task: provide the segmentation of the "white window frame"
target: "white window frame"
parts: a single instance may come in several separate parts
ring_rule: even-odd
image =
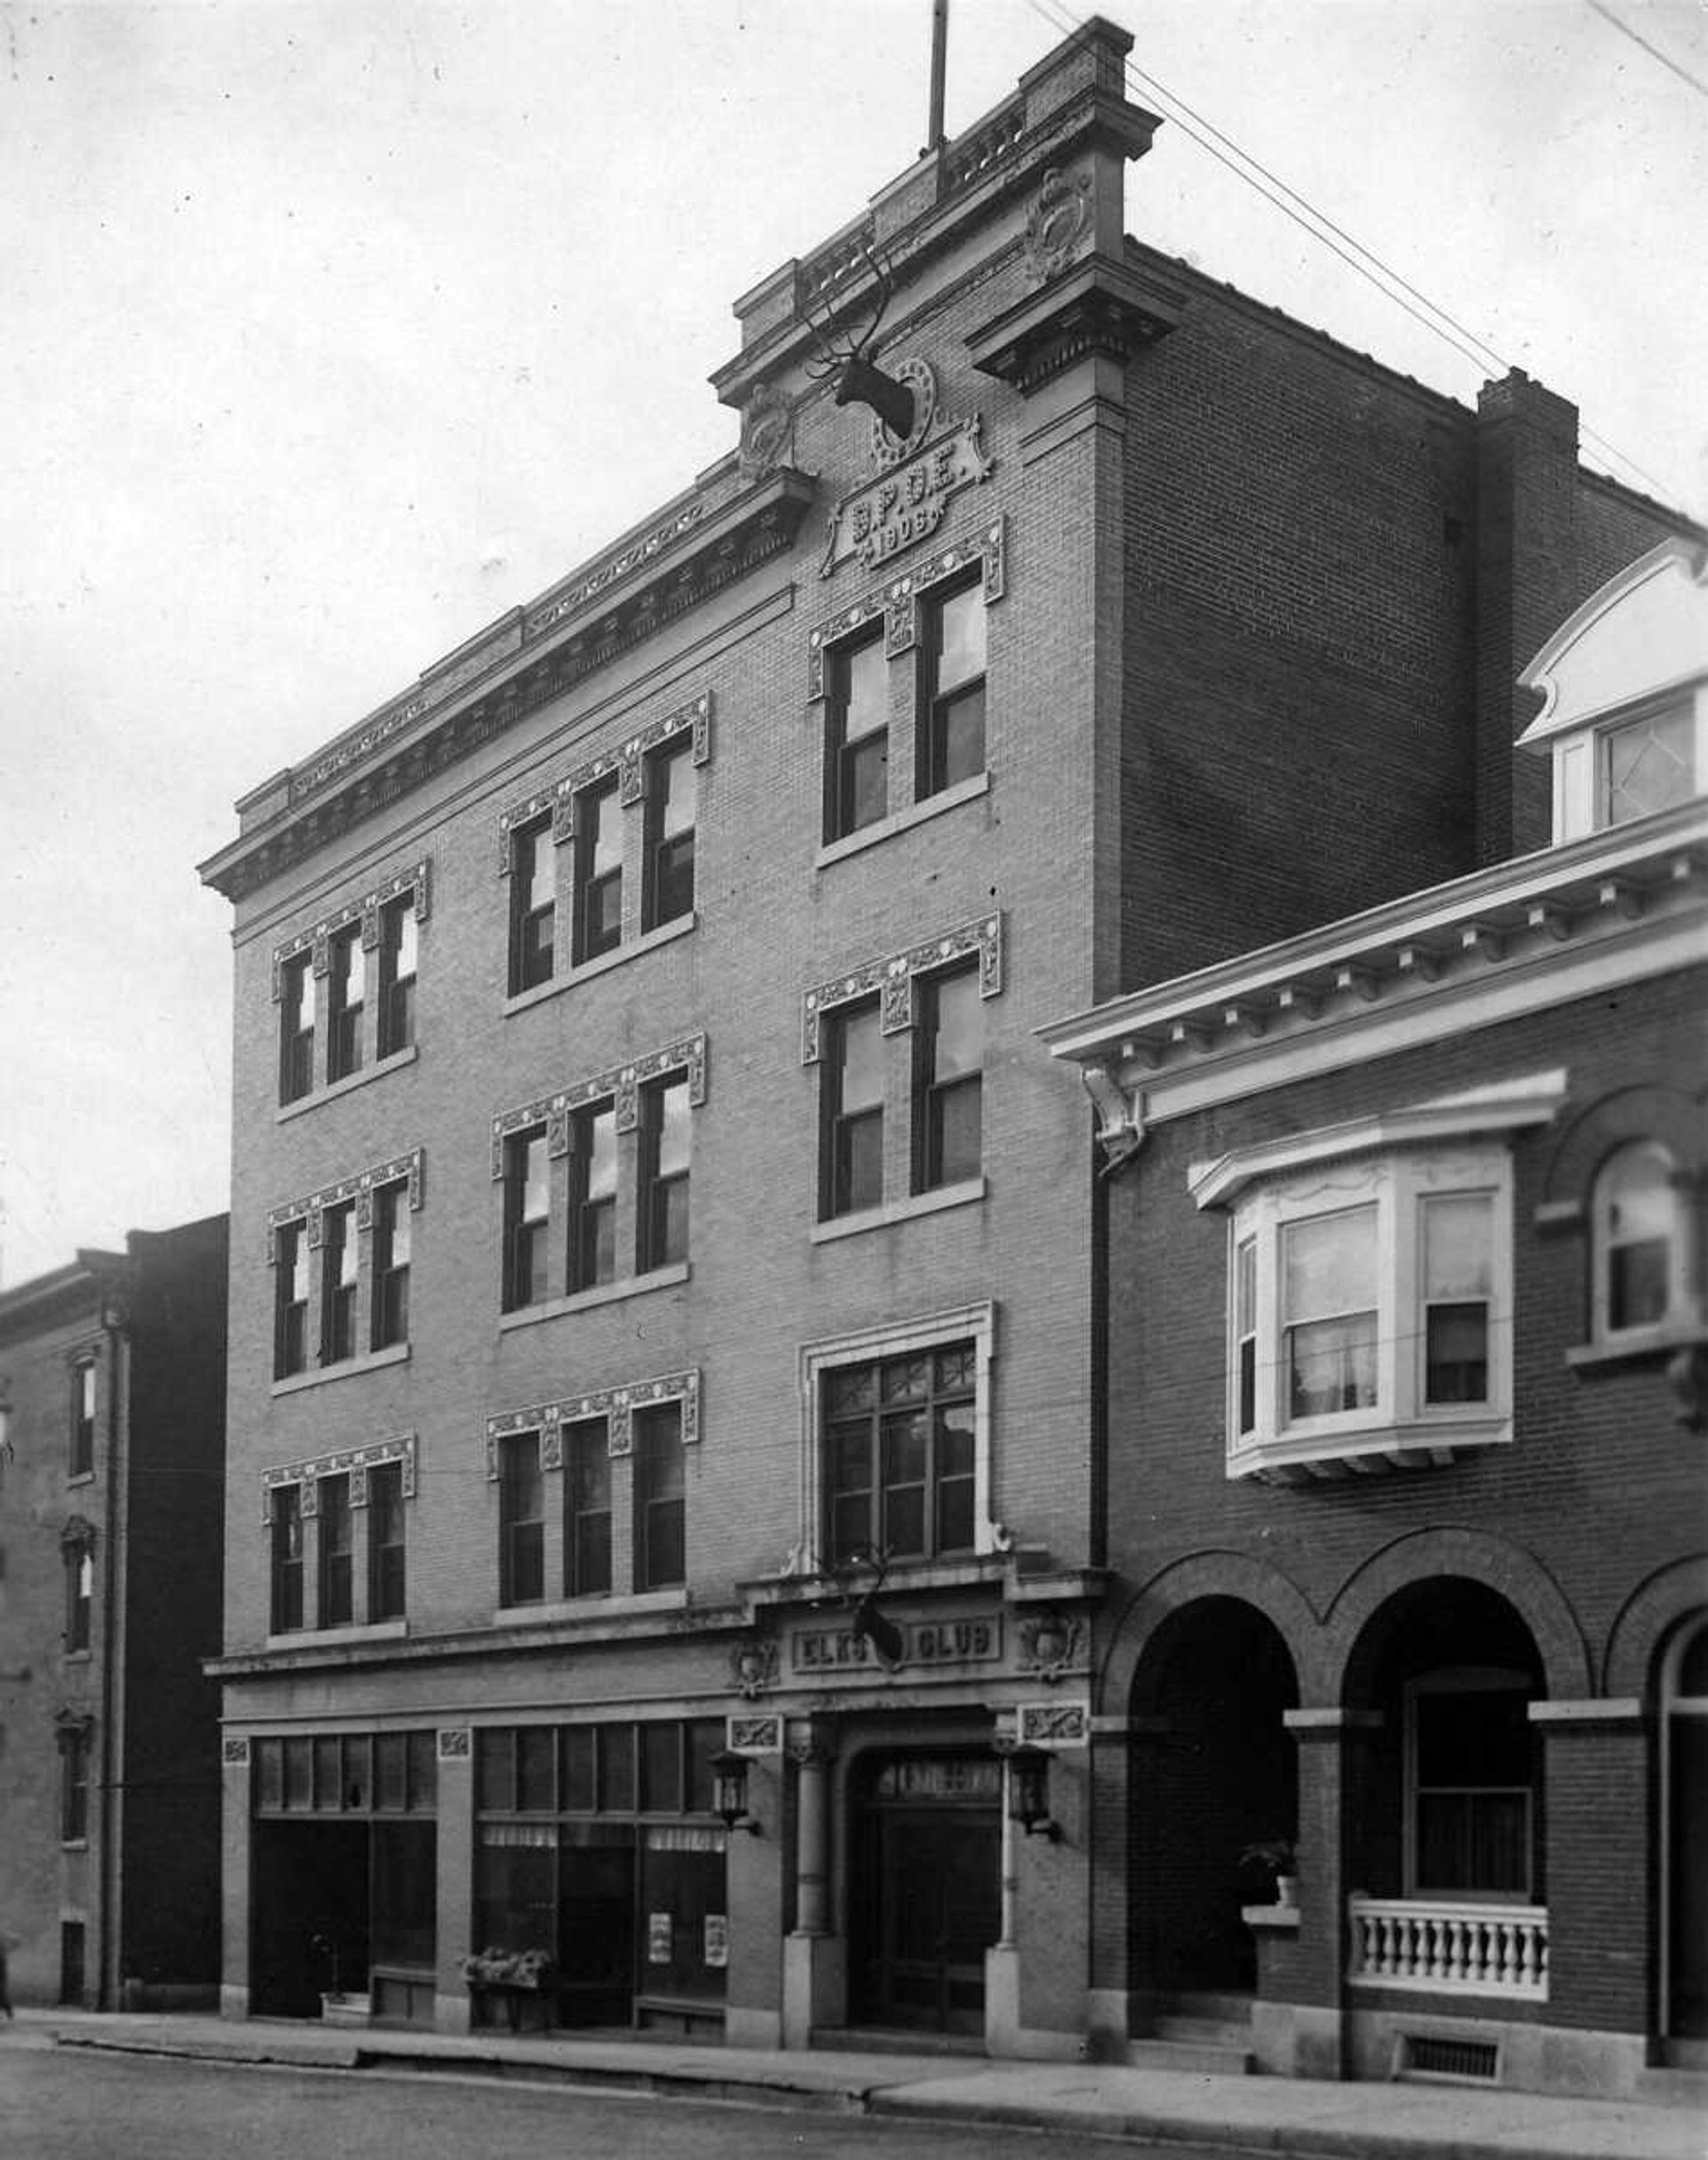
[[[1608,816],[1608,767],[1611,741],[1616,735],[1675,711],[1694,714],[1694,791],[1699,795],[1708,786],[1708,689],[1683,685],[1647,698],[1583,726],[1560,730],[1551,741],[1553,802],[1553,839],[1556,845],[1592,833],[1619,829]],[[1620,821],[1626,826],[1641,822],[1633,818]]]
[[[1615,1350],[1636,1349],[1648,1343],[1665,1342],[1680,1322],[1694,1316],[1689,1263],[1689,1221],[1678,1181],[1680,1165],[1672,1152],[1661,1141],[1639,1138],[1620,1142],[1598,1167],[1592,1185],[1591,1204],[1591,1339],[1595,1344]],[[1671,1203],[1667,1236],[1667,1303],[1660,1319],[1615,1329],[1610,1322],[1611,1195],[1612,1173],[1621,1161],[1638,1154],[1653,1155],[1664,1164],[1667,1172]]]
[[[1003,1551],[1012,1543],[1009,1535],[993,1517],[992,1370],[995,1360],[996,1306],[989,1301],[906,1323],[874,1327],[802,1347],[800,1355],[802,1407],[800,1566],[797,1572],[823,1574],[828,1555],[824,1523],[823,1398],[825,1375],[842,1367],[924,1352],[970,1338],[974,1347],[975,1379],[974,1425],[975,1459],[973,1559]],[[898,1572],[913,1573],[965,1561],[964,1553],[939,1561],[910,1560],[898,1563]]]

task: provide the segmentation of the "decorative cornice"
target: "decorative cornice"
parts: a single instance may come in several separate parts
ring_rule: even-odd
[[[969,955],[977,955],[981,998],[991,999],[1003,990],[1003,917],[1000,912],[931,938],[896,954],[875,958],[808,990],[802,999],[802,1063],[817,1063],[820,1053],[820,1020],[825,1011],[878,993],[881,997],[881,1032],[888,1035],[906,1031],[914,1023],[914,983],[917,975],[938,971]]]
[[[383,711],[301,771],[289,771],[239,805],[249,831],[200,866],[204,883],[238,899],[465,756],[790,545],[818,488],[812,477],[786,467],[690,517],[687,510],[567,590],[560,587],[463,653],[452,689],[438,699],[432,689],[453,676],[432,673],[424,690]]]
[[[509,1411],[488,1419],[486,1427],[487,1478],[493,1482],[499,1477],[498,1441],[506,1435],[531,1431],[540,1433],[542,1463],[547,1471],[563,1468],[562,1431],[563,1426],[597,1418],[607,1421],[607,1453],[612,1459],[632,1455],[633,1412],[672,1400],[682,1407],[682,1445],[697,1444],[700,1436],[700,1373],[696,1368]]]
[[[1100,258],[1077,263],[968,336],[967,344],[975,367],[1028,396],[1053,376],[1089,354],[1122,361],[1171,333],[1185,312],[1184,291],[1126,263]]]
[[[281,1487],[296,1485],[305,1487],[303,1511],[305,1517],[316,1513],[312,1497],[315,1482],[322,1477],[347,1473],[350,1479],[350,1503],[353,1509],[368,1505],[368,1472],[374,1469],[395,1462],[402,1464],[401,1490],[403,1498],[414,1498],[416,1486],[417,1439],[410,1432],[354,1447],[335,1450],[300,1462],[262,1471],[262,1523],[268,1526],[272,1520],[272,1494]]]
[[[548,1156],[561,1157],[569,1153],[569,1120],[576,1110],[608,1097],[615,1102],[616,1132],[632,1132],[638,1126],[640,1088],[673,1072],[687,1073],[689,1108],[702,1107],[707,1096],[707,1036],[701,1031],[494,1116],[491,1130],[491,1178],[498,1181],[504,1173],[504,1141],[516,1132],[544,1124],[548,1135]]]
[[[372,1229],[372,1195],[376,1189],[407,1180],[410,1209],[419,1212],[423,1199],[424,1150],[418,1147],[407,1154],[367,1169],[306,1196],[270,1209],[266,1219],[269,1263],[277,1261],[277,1231],[287,1223],[306,1222],[310,1246],[316,1249],[322,1244],[324,1211],[353,1199],[357,1207],[357,1229],[363,1230]]]
[[[419,926],[429,919],[431,902],[431,858],[425,858],[409,867],[398,872],[357,899],[344,904],[273,947],[271,992],[275,1003],[280,1000],[282,971],[286,963],[306,950],[311,954],[311,974],[324,979],[329,971],[329,942],[334,934],[359,921],[361,924],[361,942],[364,951],[376,951],[380,941],[379,915],[383,907],[407,892],[413,894],[415,916]]]

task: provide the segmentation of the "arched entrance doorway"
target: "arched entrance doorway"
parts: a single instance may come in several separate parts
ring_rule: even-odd
[[[1140,1660],[1132,1689],[1134,1730],[1130,1834],[1130,1986],[1140,2016],[1160,1998],[1250,1992],[1255,1985],[1255,1946],[1239,1908],[1265,1898],[1267,1877],[1241,1858],[1251,1846],[1293,1841],[1296,1832],[1296,1753],[1282,1717],[1300,1700],[1293,1663],[1284,1639],[1268,1617],[1237,1597],[1208,1596],[1184,1605],[1158,1627]]]
[[[1662,1996],[1663,2030],[1672,2052],[1708,2065],[1708,1615],[1698,1615],[1677,1632],[1664,1654],[1662,1671],[1662,1749],[1664,1975]]]

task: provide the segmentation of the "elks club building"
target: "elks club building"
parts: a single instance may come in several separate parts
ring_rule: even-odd
[[[1209,1963],[1161,1963],[1138,1758],[1157,1715],[1108,1664],[1206,1446],[1221,1479],[1220,1364],[1205,1359],[1166,1464],[1132,1366],[1132,1179],[1105,1179],[1077,1076],[1038,1030],[1195,969],[1546,843],[1546,773],[1514,744],[1533,707],[1517,677],[1550,633],[1615,572],[1686,528],[1661,508],[1579,468],[1573,407],[1517,375],[1467,410],[1124,236],[1122,182],[1158,124],[1124,97],[1125,32],[1095,20],[1049,54],[994,114],[908,169],[843,230],[740,299],[741,348],[714,384],[740,417],[739,447],[598,558],[430,668],[407,693],[244,798],[238,835],[203,871],[236,907],[237,1032],[225,1655],[225,2004],[232,2013],[334,2014],[665,2028],[787,2046],[899,2029],[1038,2057],[1139,2045],[1175,1995],[1252,1988]],[[1299,2009],[1269,2059],[1305,2062],[1351,1985],[1317,1967],[1264,1995]],[[1277,1767],[1261,1834],[1301,1834]]]

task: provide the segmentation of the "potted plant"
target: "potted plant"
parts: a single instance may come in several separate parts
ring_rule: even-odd
[[[1291,1839],[1262,1840],[1247,1845],[1241,1852],[1238,1864],[1243,1868],[1262,1869],[1274,1887],[1276,1902],[1282,1906],[1292,1907],[1295,1905],[1297,1882],[1295,1846]]]
[[[552,1963],[550,1953],[535,1947],[513,1952],[489,1946],[462,1960],[461,1972],[472,1997],[486,2000],[490,2011],[500,2012],[512,2032],[542,2027],[547,2011],[544,1999]],[[476,2023],[483,2021],[477,2011]]]

